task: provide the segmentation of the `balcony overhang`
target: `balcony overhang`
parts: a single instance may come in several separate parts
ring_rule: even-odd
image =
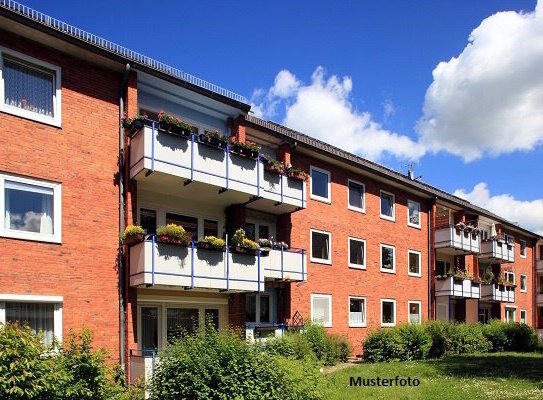
[[[509,243],[495,239],[491,239],[481,242],[481,251],[479,255],[479,260],[485,261],[493,263],[515,263],[515,244]]]
[[[463,229],[459,229],[452,225],[435,229],[434,234],[434,248],[443,254],[453,255],[476,254],[480,253],[480,238],[479,234]]]
[[[434,284],[435,284],[435,297],[446,296],[454,298],[469,298],[480,299],[480,284],[467,279],[458,279],[450,276],[446,278],[435,278]]]
[[[492,284],[483,284],[481,287],[481,301],[498,302],[504,302],[515,303],[515,286],[508,286],[500,284],[494,283]]]

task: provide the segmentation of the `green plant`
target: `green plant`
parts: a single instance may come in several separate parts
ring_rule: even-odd
[[[184,245],[188,244],[189,239],[187,234],[183,227],[179,225],[173,224],[169,224],[167,225],[158,227],[156,231],[158,236],[164,236],[177,239]]]
[[[226,143],[228,142],[228,138],[225,136],[219,133],[218,130],[214,130],[216,131],[206,131],[204,132],[205,136],[209,139],[217,140],[221,142]]]
[[[211,244],[212,248],[219,250],[221,250],[223,249],[225,245],[225,241],[222,239],[218,238],[214,236],[207,236],[205,237],[204,238],[204,242]]]
[[[326,334],[324,341],[324,348],[323,361],[325,365],[335,365],[339,362],[346,362],[352,351],[352,347],[346,338],[342,336],[334,334]]]
[[[235,232],[231,239],[231,242],[232,246],[236,246],[251,250],[255,250],[259,249],[259,244],[245,237],[246,233],[245,232],[242,228],[238,228]]]
[[[266,160],[266,167],[269,169],[271,169],[280,173],[283,173],[285,169],[285,167],[284,163],[274,159],[268,158]]]
[[[158,118],[160,122],[163,122],[171,126],[177,127],[185,131],[191,132],[190,131],[192,130],[192,126],[189,124],[183,121],[181,118],[175,117],[169,114],[166,114],[162,109],[158,114]]]
[[[301,179],[306,180],[309,178],[309,174],[300,168],[289,168],[288,171],[289,176],[293,177],[297,177]]]
[[[255,144],[256,143],[248,142],[241,142],[236,139],[232,138],[231,139],[231,145],[236,148],[237,148],[251,152],[258,152],[261,148]]]
[[[503,322],[498,319],[492,319],[489,323],[484,325],[482,330],[483,334],[491,344],[491,351],[520,351],[525,352],[530,351],[534,351],[542,347],[542,343],[534,329],[525,324],[520,324],[512,322],[506,323]]]
[[[149,117],[145,114],[139,114],[131,118],[128,118],[124,113],[122,119],[121,117],[122,126],[125,128],[131,128],[133,123],[136,121],[140,121],[142,122],[144,121]]]
[[[145,229],[138,225],[128,225],[121,236],[121,240],[124,241],[127,237],[132,236],[139,234],[145,235],[147,233]]]

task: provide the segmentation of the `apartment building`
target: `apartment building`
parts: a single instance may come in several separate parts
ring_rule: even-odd
[[[96,345],[105,347],[126,367],[132,378],[150,373],[156,352],[182,329],[189,331],[209,320],[218,328],[233,326],[243,327],[249,340],[261,340],[312,321],[350,338],[355,354],[361,354],[361,341],[370,330],[433,319],[486,323],[490,318],[523,322],[543,329],[543,274],[541,237],[500,217],[411,177],[368,161],[303,134],[250,115],[250,107],[241,96],[82,31],[13,2],[0,2],[0,245],[0,322],[22,320],[45,333],[49,342],[85,325],[94,331]],[[181,225],[190,234],[188,245],[171,244],[157,235],[157,228],[169,224]],[[270,243],[250,253],[228,245],[241,227],[249,240],[271,239]],[[119,235],[127,225],[141,225],[148,233],[138,242],[119,244]],[[161,113],[182,119],[184,128],[176,130],[161,121]],[[202,241],[207,236],[226,238],[226,244],[215,250]],[[130,126],[122,125],[121,116],[146,115]],[[242,146],[253,142],[259,149]]]

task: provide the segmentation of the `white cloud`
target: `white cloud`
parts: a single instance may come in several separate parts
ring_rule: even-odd
[[[530,201],[523,201],[515,199],[511,194],[503,194],[491,196],[488,188],[486,182],[481,182],[474,186],[471,192],[467,192],[463,189],[459,189],[454,192],[454,195],[465,199],[474,204],[489,210],[494,213],[512,222],[518,223],[522,227],[532,230],[543,236],[543,199],[538,199]]]
[[[468,162],[487,155],[494,156],[521,150],[527,151],[543,143],[543,0],[540,0],[535,11],[530,13],[500,12],[487,18],[471,33],[468,43],[460,55],[446,62],[439,63],[433,72],[433,81],[426,93],[422,117],[417,124],[420,142],[433,152],[446,151],[459,156]]]
[[[388,99],[384,101],[382,105],[383,106],[383,110],[384,118],[387,119],[393,116],[396,112],[396,108],[392,100]]]
[[[272,87],[268,91],[256,90],[251,100],[253,113],[260,117],[272,119],[277,116],[278,107],[284,107],[284,118],[282,123],[289,127],[317,138],[343,149],[372,160],[377,160],[386,153],[402,159],[415,160],[423,156],[425,152],[420,145],[407,136],[386,130],[378,122],[374,121],[368,112],[357,110],[351,103],[352,80],[349,76],[340,77],[332,75],[326,79],[324,67],[319,67],[312,73],[310,84],[305,84],[296,78],[291,72],[284,70],[279,72]]]

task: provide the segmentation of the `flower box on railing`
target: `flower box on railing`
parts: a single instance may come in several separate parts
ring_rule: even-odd
[[[257,255],[259,250],[260,249],[252,249],[240,246],[233,246],[230,250],[234,253],[252,255]]]
[[[176,237],[167,235],[159,235],[158,237],[158,241],[162,243],[173,244],[185,246],[188,246],[188,243],[186,239]]]
[[[296,168],[291,168],[287,170],[287,175],[289,178],[301,181],[305,181],[308,179],[309,175],[304,171],[300,169]]]
[[[216,131],[214,132],[210,132],[206,131],[205,133],[198,135],[198,142],[199,142],[208,146],[218,148],[224,150],[226,148],[228,141],[226,137],[220,134]]]
[[[259,148],[255,144],[249,143],[244,143],[236,141],[231,141],[231,152],[244,157],[256,160],[258,157]]]
[[[137,233],[132,235],[126,236],[126,238],[124,240],[124,244],[126,244],[128,246],[130,246],[143,241],[145,237],[145,235],[140,233]]]

